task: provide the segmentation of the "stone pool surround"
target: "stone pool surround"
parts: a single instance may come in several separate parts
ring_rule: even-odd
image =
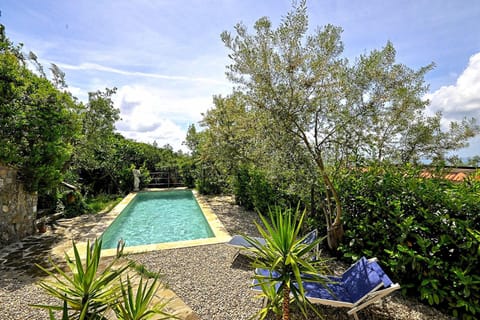
[[[214,213],[207,203],[201,200],[197,195],[197,190],[191,190],[205,217],[215,237],[200,239],[161,243],[136,246],[126,247],[124,248],[123,253],[128,254],[160,250],[180,248],[223,243],[227,242],[232,238],[222,223]],[[106,229],[136,196],[138,192],[133,192],[128,195],[108,213],[101,218],[101,226],[98,230],[97,238],[99,238]],[[159,189],[154,188],[152,189],[144,189],[139,192],[149,192],[179,190],[190,190],[186,188],[181,188]],[[102,256],[105,257],[115,256],[117,253],[117,249],[102,249]],[[87,242],[81,242],[76,244],[76,245],[80,252],[84,252],[87,246]],[[69,249],[68,254],[73,256],[73,249]]]

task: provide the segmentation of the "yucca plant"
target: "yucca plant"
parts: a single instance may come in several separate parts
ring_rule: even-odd
[[[274,310],[281,300],[281,313],[284,320],[290,320],[290,301],[294,302],[302,313],[307,317],[307,309],[311,308],[317,315],[322,316],[305,297],[303,281],[316,282],[326,285],[328,279],[319,275],[327,270],[325,261],[317,257],[313,261],[311,253],[321,240],[320,238],[309,244],[304,243],[305,237],[299,237],[305,215],[305,210],[301,213],[298,207],[294,210],[290,209],[283,210],[277,207],[269,210],[269,220],[260,214],[263,227],[255,222],[258,230],[267,243],[262,244],[256,239],[245,236],[246,240],[252,244],[254,248],[248,249],[256,256],[253,267],[269,270],[270,276],[255,275],[258,285],[262,288],[264,296],[272,300],[258,315],[262,320],[266,317],[268,309]],[[272,298],[272,289],[276,295]]]
[[[66,301],[64,299],[63,306],[63,311],[62,315],[61,320],[69,320],[68,313],[68,306]],[[54,313],[52,309],[49,309],[49,320],[56,320]]]
[[[136,292],[134,292],[130,278],[127,274],[127,282],[122,282],[121,287],[122,299],[116,304],[114,308],[117,318],[121,320],[145,320],[156,316],[156,319],[178,319],[174,315],[168,314],[164,310],[169,301],[170,300],[160,301],[153,304],[153,299],[158,288],[158,279],[156,276],[150,284],[147,279],[143,285],[143,280],[141,276],[139,282],[138,287]]]
[[[108,307],[117,303],[120,291],[120,275],[128,268],[128,264],[115,268],[114,266],[118,260],[116,258],[102,270],[99,269],[102,241],[96,239],[94,243],[90,248],[90,242],[87,242],[86,257],[83,263],[76,245],[73,241],[74,261],[65,253],[65,257],[70,273],[63,271],[61,267],[50,260],[54,270],[53,272],[39,265],[37,266],[54,279],[52,280],[45,280],[40,282],[39,286],[46,290],[50,295],[59,299],[67,303],[69,315],[70,319],[88,320],[93,319],[104,319],[103,315]],[[62,310],[64,306],[34,305],[37,307],[45,308],[51,310]]]
[[[277,318],[282,318],[282,304],[283,296],[277,293],[275,283],[271,282],[269,283],[262,283],[258,285],[261,287],[262,293],[258,297],[264,300],[264,304],[262,309],[258,312],[257,316],[261,319],[265,319],[271,312],[277,316]]]

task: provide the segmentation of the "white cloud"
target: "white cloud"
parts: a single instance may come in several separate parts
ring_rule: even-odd
[[[442,112],[442,126],[446,129],[451,121],[457,121],[461,120],[465,117],[474,117],[480,122],[480,52],[470,57],[468,65],[458,78],[455,85],[443,86],[434,92],[426,96],[430,100],[430,104],[427,110],[428,115],[440,111]],[[465,157],[470,157],[479,154],[480,144],[480,138],[478,136],[470,140],[470,146],[464,149],[458,150],[458,153]]]
[[[62,63],[58,63],[58,66],[62,69],[70,70],[93,71],[106,72],[113,73],[125,76],[142,77],[167,80],[185,81],[202,82],[214,84],[225,84],[225,81],[220,81],[215,79],[198,77],[179,76],[171,75],[166,75],[162,74],[141,72],[125,70],[109,67],[94,63],[84,63],[77,65],[73,65]]]
[[[72,86],[69,85],[67,89],[73,96],[77,98],[81,101],[85,101],[85,103],[88,99],[88,92],[87,92],[81,88],[80,87]]]
[[[139,142],[143,142],[152,144],[155,141],[160,147],[169,144],[176,151],[178,150],[187,151],[186,147],[181,144],[185,139],[186,131],[182,128],[173,122],[167,119],[161,119],[154,124],[150,129],[146,131],[132,130],[119,130],[124,137],[132,139]]]
[[[134,139],[142,142],[153,143],[154,140],[161,146],[169,143],[176,150],[180,149],[186,150],[182,143],[185,138],[187,129],[189,124],[198,122],[201,118],[201,113],[205,111],[212,106],[212,98],[192,91],[187,93],[181,90],[164,90],[151,86],[136,84],[138,85],[127,85],[119,88],[114,98],[114,106],[120,110],[122,120],[118,121],[116,125],[118,131],[126,137]]]
[[[426,96],[430,101],[429,111],[432,112],[441,111],[446,119],[451,120],[459,120],[466,116],[478,117],[480,114],[480,52],[470,57],[468,65],[466,68],[458,78],[455,85],[443,86],[441,88]]]

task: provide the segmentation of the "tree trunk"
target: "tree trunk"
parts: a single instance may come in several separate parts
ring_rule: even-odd
[[[321,175],[325,185],[326,195],[327,201],[329,202],[326,207],[325,214],[329,216],[326,217],[327,225],[327,244],[331,250],[336,251],[341,242],[343,238],[344,233],[343,226],[341,221],[342,211],[341,202],[337,192],[333,184],[327,174],[324,165],[323,160],[320,155],[316,157],[316,162]],[[334,209],[330,202],[330,199],[333,199],[334,205]],[[333,215],[335,217],[332,224],[332,219]]]
[[[327,226],[327,243],[330,249],[336,251],[338,247],[342,241],[344,233],[343,224],[340,222],[338,225],[335,221],[331,226]]]
[[[320,148],[313,148],[310,143],[306,135],[302,133],[301,137],[305,145],[314,159],[324,184],[326,195],[326,203],[324,213],[327,224],[327,242],[330,249],[336,251],[343,238],[344,232],[341,220],[342,212],[341,201],[335,188],[326,171]],[[331,200],[333,200],[334,204],[333,206]]]
[[[283,296],[284,294],[283,301],[283,320],[288,320],[290,319],[289,314],[289,305],[290,293],[290,289],[288,285],[284,285],[286,286],[283,289]]]

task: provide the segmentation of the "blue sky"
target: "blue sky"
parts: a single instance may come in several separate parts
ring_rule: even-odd
[[[16,43],[24,43],[26,51],[34,51],[45,66],[55,62],[66,74],[66,79],[72,93],[84,101],[88,92],[109,87],[118,87],[115,104],[121,111],[122,120],[115,125],[124,136],[148,143],[155,141],[160,145],[170,144],[176,150],[181,148],[188,125],[200,121],[202,113],[212,107],[212,95],[229,93],[232,85],[225,79],[225,66],[229,63],[226,50],[219,37],[223,30],[233,31],[233,26],[240,21],[250,27],[259,17],[268,16],[276,26],[291,7],[290,0],[135,0],[94,0],[72,1],[2,0],[0,22],[5,25],[8,37]],[[437,65],[425,78],[431,89],[428,97],[431,101],[429,112],[442,111],[446,122],[469,116],[480,118],[480,2],[476,0],[401,0],[395,1],[373,0],[311,0],[307,2],[311,30],[329,23],[343,27],[344,56],[353,60],[361,54],[381,48],[388,40],[392,41],[397,51],[397,61],[415,69],[433,62]],[[462,156],[480,155],[480,138],[475,138],[468,149],[458,152]]]

